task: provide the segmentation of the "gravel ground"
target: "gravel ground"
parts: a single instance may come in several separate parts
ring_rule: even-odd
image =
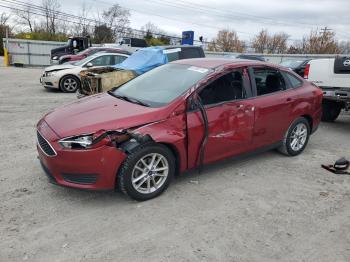
[[[0,261],[198,261],[332,261],[343,262],[350,261],[350,176],[336,176],[320,168],[321,163],[332,163],[341,156],[350,157],[350,114],[343,114],[336,123],[321,125],[303,154],[297,157],[289,158],[272,151],[264,153],[241,160],[228,160],[206,167],[200,176],[195,172],[187,173],[176,179],[163,195],[153,200],[140,203],[113,192],[87,192],[59,187],[49,184],[37,160],[35,130],[35,123],[49,110],[64,103],[75,100],[75,95],[44,90],[38,83],[41,70],[0,67],[0,166]]]

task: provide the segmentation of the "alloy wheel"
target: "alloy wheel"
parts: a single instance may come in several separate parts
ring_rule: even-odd
[[[162,155],[158,153],[151,153],[142,157],[136,164],[133,169],[131,178],[134,189],[140,193],[145,194],[149,194],[154,192],[160,188],[164,184],[167,179],[169,172],[169,164],[166,158]]]
[[[292,149],[292,150],[296,152],[302,149],[304,146],[307,140],[308,133],[308,129],[305,123],[300,123],[296,125],[293,130],[290,137],[290,146]]]
[[[76,90],[78,86],[78,84],[76,80],[72,78],[68,78],[64,80],[63,85],[65,90],[69,92],[72,92]]]

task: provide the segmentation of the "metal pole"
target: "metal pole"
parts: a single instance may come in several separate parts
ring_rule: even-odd
[[[8,30],[8,26],[6,26],[6,47],[8,50],[8,34],[9,34]]]

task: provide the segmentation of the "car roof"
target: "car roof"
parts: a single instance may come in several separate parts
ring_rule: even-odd
[[[100,51],[102,52],[98,52],[93,55],[89,56],[90,57],[95,57],[103,55],[122,55],[129,56],[128,54],[124,53],[111,53],[107,51]]]
[[[201,48],[202,50],[202,47],[200,46],[184,45],[169,45],[165,46],[156,46],[164,49],[168,49],[183,48]]]
[[[279,68],[279,66],[272,64],[260,61],[254,60],[239,59],[219,58],[193,58],[195,59],[191,59],[177,60],[170,63],[181,64],[183,64],[212,69],[225,65],[250,66],[255,65],[265,65],[267,66]]]

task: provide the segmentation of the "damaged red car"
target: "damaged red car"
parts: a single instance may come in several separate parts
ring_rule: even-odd
[[[107,93],[98,94],[58,108],[49,113],[38,122],[37,129],[39,159],[45,172],[53,183],[74,188],[97,190],[118,189],[137,200],[146,200],[158,196],[168,187],[175,174],[229,157],[259,150],[276,148],[287,155],[294,156],[300,154],[306,146],[310,136],[318,127],[321,116],[322,90],[304,80],[290,70],[262,62],[245,60],[207,59],[209,58],[176,61],[159,67],[144,74]]]

